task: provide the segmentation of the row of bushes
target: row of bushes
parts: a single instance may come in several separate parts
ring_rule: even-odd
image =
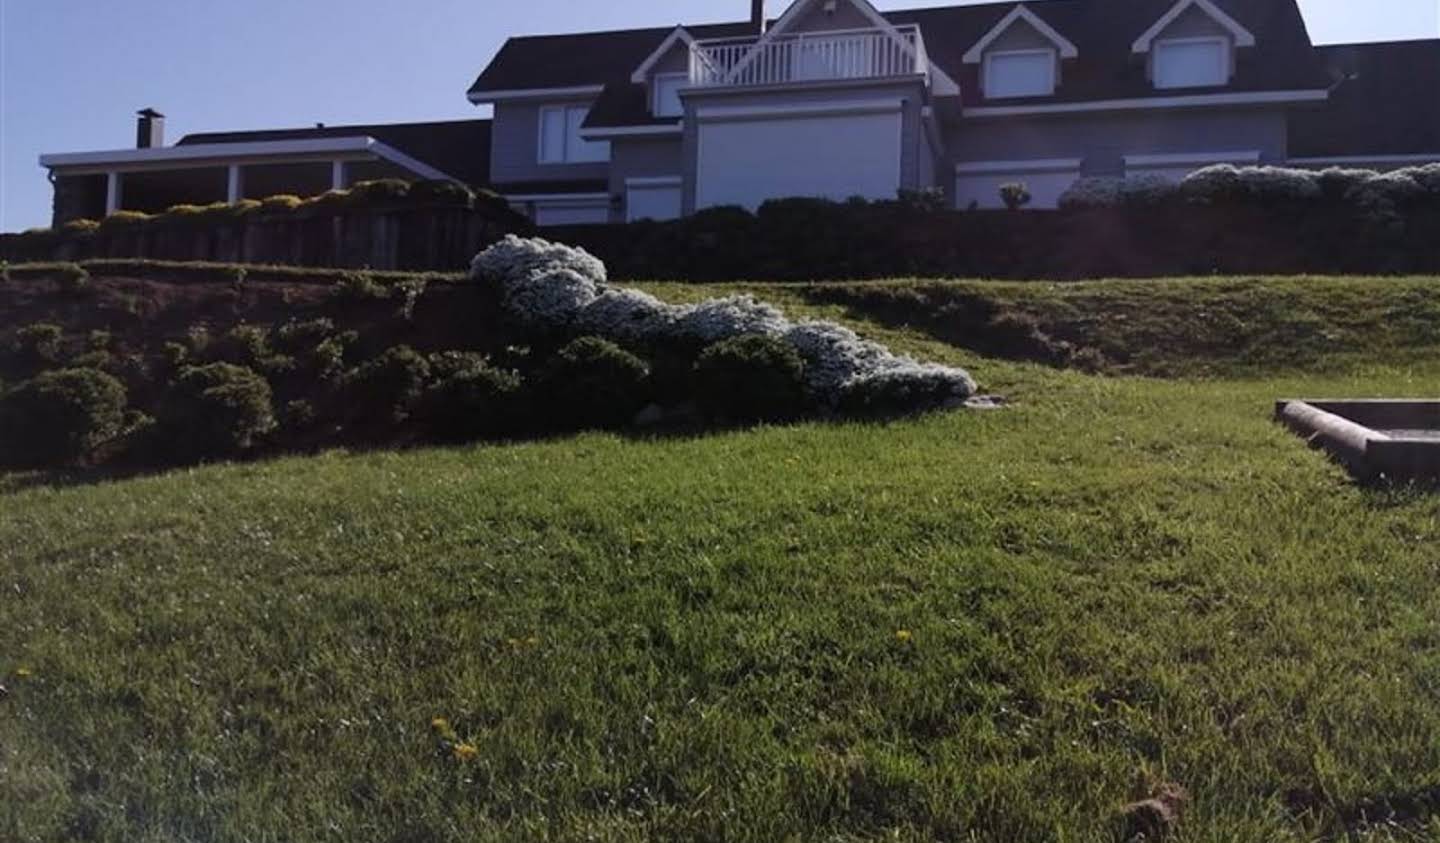
[[[1080,179],[1059,199],[1061,210],[1182,203],[1235,206],[1316,205],[1323,203],[1348,208],[1364,216],[1393,215],[1421,206],[1440,207],[1440,163],[1381,172],[1371,170],[1336,168],[1313,170],[1260,166],[1244,167],[1217,165],[1198,170],[1179,182],[1156,176]]]
[[[145,225],[164,226],[188,225],[200,227],[232,224],[252,217],[309,213],[330,214],[381,207],[430,207],[483,208],[511,214],[508,203],[492,191],[474,191],[463,185],[448,181],[422,181],[410,182],[400,179],[383,179],[355,183],[350,189],[333,190],[308,198],[287,194],[271,196],[260,200],[245,199],[233,204],[221,201],[207,205],[179,204],[155,215],[126,209],[118,211],[100,220],[80,219],[63,223],[58,230],[48,228],[32,229],[24,233],[36,237],[57,234],[80,236],[105,231]]]
[[[110,336],[100,330],[85,339],[84,352],[66,359],[61,352],[64,331],[53,325],[32,325],[17,331],[9,350],[9,369],[28,369],[32,374],[8,389],[0,385],[0,462],[17,467],[84,463],[178,464],[261,452],[343,445],[468,440],[551,434],[590,428],[622,428],[638,422],[696,425],[787,420],[807,412],[803,360],[786,344],[767,337],[743,337],[712,344],[691,358],[662,353],[646,357],[599,337],[580,337],[557,347],[508,349],[501,359],[474,350],[424,354],[401,344],[364,359],[352,360],[360,338],[353,332],[338,331],[329,319],[316,319],[267,329],[243,324],[217,336],[197,326],[184,341],[169,341],[150,361],[109,354]]]

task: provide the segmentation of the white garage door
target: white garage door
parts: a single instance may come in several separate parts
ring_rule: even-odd
[[[1031,195],[1031,201],[1025,207],[1031,209],[1055,209],[1062,194],[1071,187],[1080,176],[1081,163],[1079,159],[1057,159],[1040,161],[990,162],[975,162],[962,164],[957,167],[956,184],[957,207],[963,210],[972,206],[983,209],[1005,208],[1000,192],[1001,186],[1011,183],[1023,183]]]
[[[677,219],[681,214],[681,177],[671,178],[637,178],[627,180],[627,220],[632,222],[647,219],[661,221]]]
[[[753,210],[768,199],[795,197],[894,199],[900,186],[902,121],[900,100],[810,111],[798,107],[778,113],[757,114],[719,108],[700,111],[696,208],[736,204]]]
[[[609,199],[605,195],[592,199],[565,199],[537,202],[534,207],[534,223],[540,227],[553,226],[602,224],[609,223]]]

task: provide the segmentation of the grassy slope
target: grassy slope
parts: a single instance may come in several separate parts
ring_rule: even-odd
[[[552,443],[284,460],[67,489],[14,476],[0,484],[0,672],[33,669],[0,703],[0,839],[284,840],[701,839],[1097,840],[1116,835],[1115,808],[1159,780],[1183,782],[1196,797],[1182,840],[1305,840],[1343,833],[1375,801],[1421,817],[1372,839],[1435,839],[1440,760],[1440,570],[1435,554],[1440,503],[1420,493],[1365,491],[1267,420],[1276,396],[1432,394],[1440,355],[1373,347],[1368,361],[1309,360],[1302,371],[1222,380],[1103,379],[978,358],[911,331],[867,325],[866,332],[926,357],[962,363],[1017,405],[1001,413],[941,415],[884,426],[815,425],[654,442],[598,434]],[[445,715],[480,754],[468,764],[439,751],[428,721]],[[803,288],[773,292],[801,308]]]

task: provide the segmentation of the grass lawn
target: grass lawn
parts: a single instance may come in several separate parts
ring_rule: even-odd
[[[783,286],[766,294],[794,311],[845,317],[865,333],[928,359],[961,364],[1014,405],[1000,412],[942,414],[890,424],[801,425],[659,441],[598,434],[542,443],[295,458],[93,484],[25,474],[0,481],[0,840],[253,841],[727,840],[1086,841],[1120,839],[1119,806],[1173,781],[1193,795],[1179,841],[1436,840],[1440,825],[1440,499],[1419,492],[1364,489],[1269,420],[1276,397],[1434,396],[1440,373],[1440,319],[1347,345],[1351,322],[1383,280],[1324,291],[1332,344],[1288,362],[1277,345],[1293,307],[1266,320],[1226,304],[1252,346],[1210,342],[1209,363],[1191,338],[1206,318],[1173,306],[1171,331],[1135,331],[1123,365],[1186,378],[1098,377],[978,356],[926,324],[863,320],[865,298]],[[906,298],[974,291],[1006,298],[1121,351],[1113,310],[1074,297],[1222,300],[1215,282],[1167,282],[1166,286],[867,285]],[[1240,293],[1289,295],[1279,282],[1250,282]],[[720,289],[653,285],[676,298]],[[1410,280],[1410,286],[1436,300],[1440,281]],[[446,718],[462,753],[431,724]]]

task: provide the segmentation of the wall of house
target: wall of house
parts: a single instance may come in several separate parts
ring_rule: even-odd
[[[730,89],[718,92],[696,92],[687,96],[682,155],[684,170],[683,206],[685,214],[693,213],[696,206],[696,180],[698,175],[699,119],[697,112],[708,107],[753,107],[759,109],[781,109],[776,119],[784,119],[784,107],[795,105],[819,105],[839,101],[903,99],[900,184],[903,189],[920,188],[921,111],[925,103],[924,85],[919,80],[814,84],[789,90],[772,89],[747,91]]]
[[[1287,121],[1283,108],[1266,109],[1192,110],[1159,109],[1091,115],[998,118],[991,120],[962,120],[945,126],[945,141],[949,154],[949,169],[962,162],[1081,158],[1083,175],[1122,176],[1125,155],[1259,150],[1262,163],[1281,164],[1287,159]]]
[[[540,110],[542,106],[583,103],[573,99],[529,100],[521,102],[503,102],[495,104],[492,128],[491,175],[492,183],[503,187],[506,183],[544,181],[605,180],[610,166],[605,162],[577,164],[539,164],[539,130]]]

